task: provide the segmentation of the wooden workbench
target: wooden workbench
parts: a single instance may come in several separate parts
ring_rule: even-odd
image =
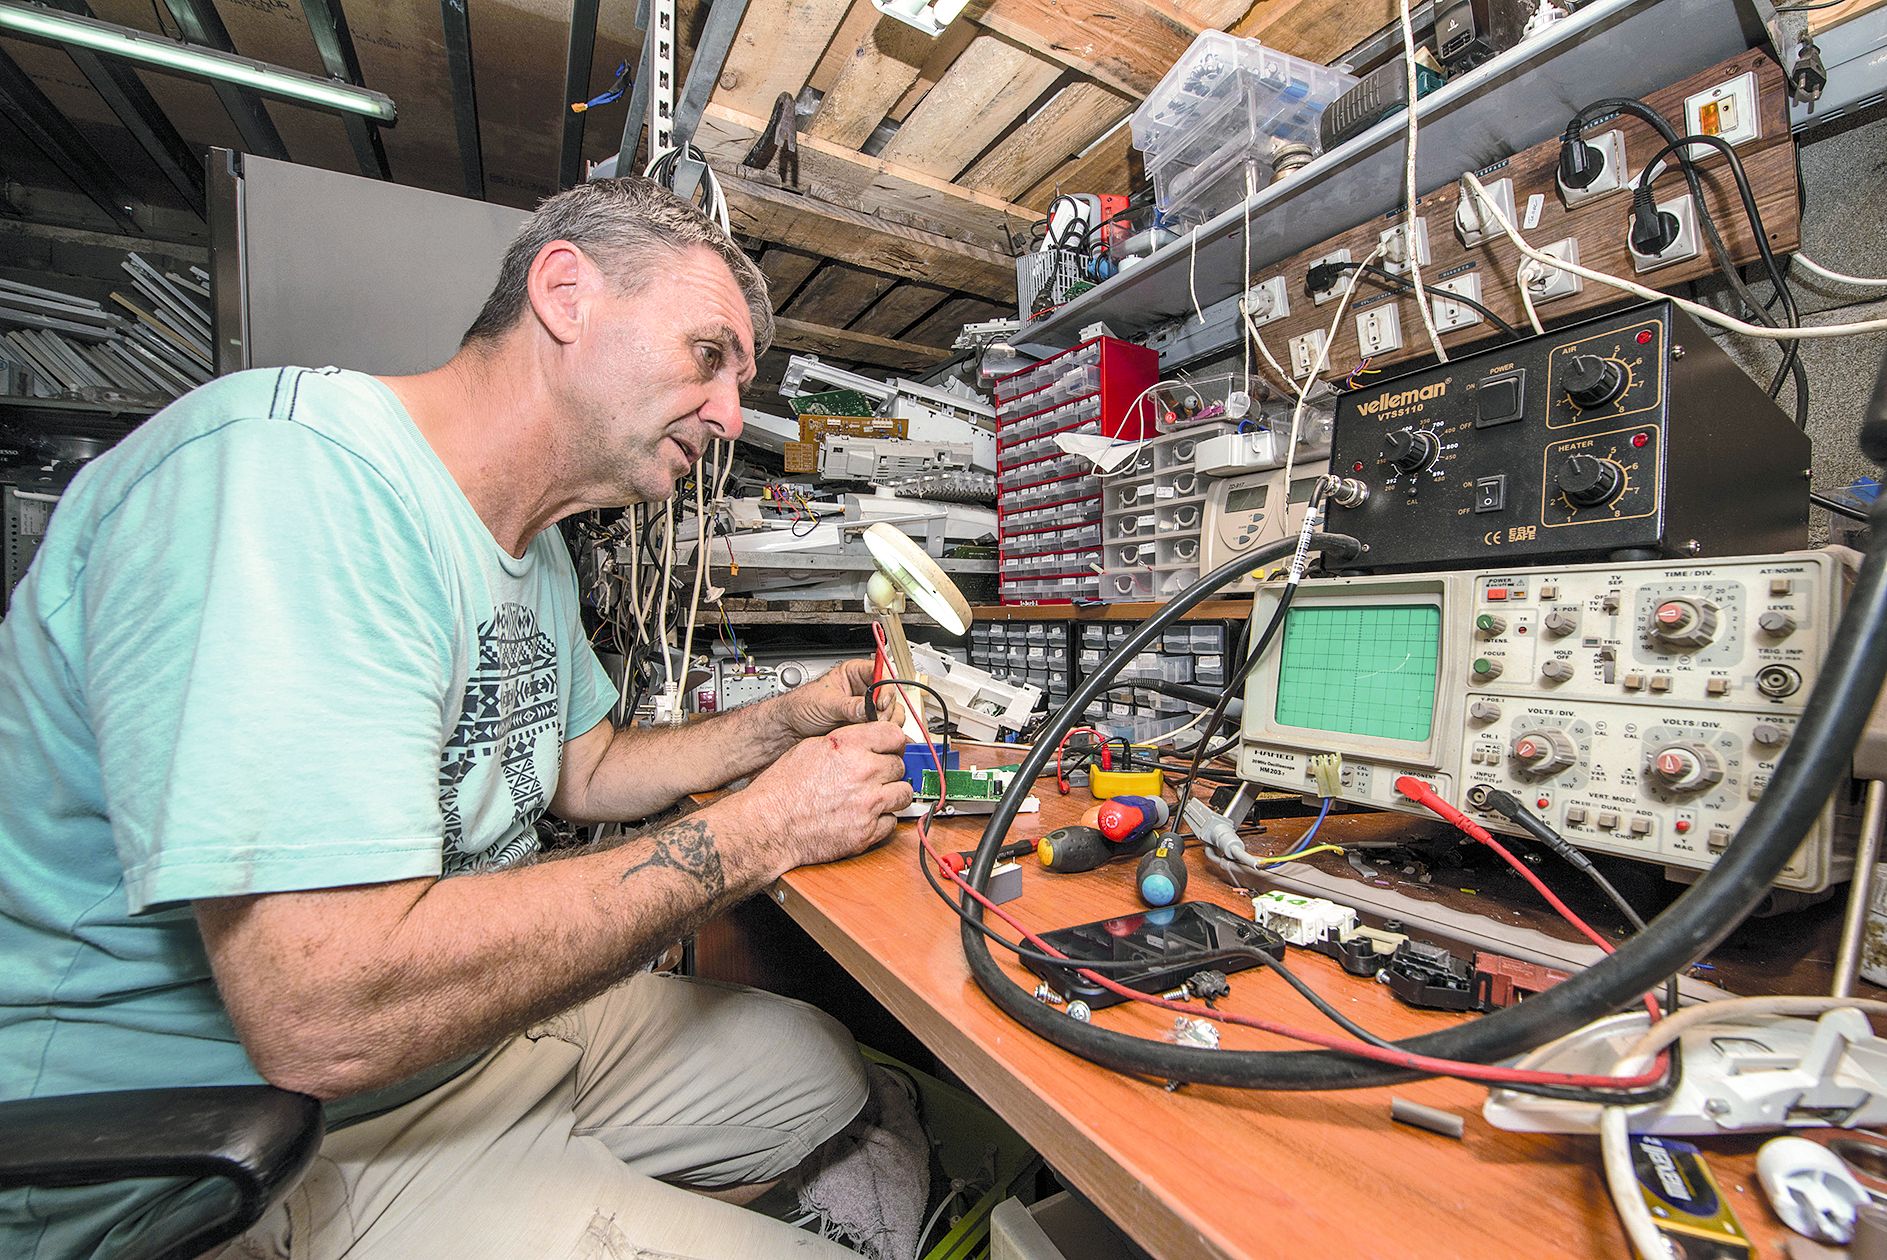
[[[1426,1081],[1389,1088],[1327,1093],[1272,1093],[1194,1086],[1174,1090],[1092,1065],[1034,1037],[997,1010],[969,977],[954,915],[935,897],[916,870],[914,826],[906,823],[886,845],[853,860],[791,872],[771,895],[811,936],[1064,1175],[1158,1257],[1420,1258],[1625,1256],[1626,1243],[1603,1187],[1596,1138],[1512,1134],[1492,1128],[1479,1115],[1484,1090],[1460,1081]],[[1130,889],[1131,863],[1076,877],[1051,874],[1025,861],[1023,894],[1009,909],[1034,928],[1062,927],[1140,908]],[[1441,1027],[1463,1017],[1409,1009],[1378,984],[1346,975],[1331,960],[1293,949],[1292,967],[1366,1028],[1397,1039]],[[1784,1234],[1752,1178],[1757,1137],[1701,1141],[1736,1213],[1764,1256],[1779,1256]],[[1270,973],[1235,974],[1225,1008],[1315,1026],[1317,1014]],[[1392,1094],[1463,1115],[1467,1134],[1458,1141],[1390,1122]],[[1037,786],[1043,813],[1019,817],[1010,839],[1038,836],[1093,804],[1084,791],[1060,799],[1051,779]],[[1129,1003],[1095,1013],[1096,1024],[1158,1038],[1171,1028],[1172,1015]],[[1249,902],[1209,876],[1194,855],[1189,895],[1250,913]],[[940,850],[971,849],[980,833],[980,819],[940,821],[932,835]],[[1253,1030],[1222,1025],[1226,1048],[1271,1049],[1291,1044]],[[1304,823],[1274,823],[1276,841],[1287,848]],[[1032,989],[1036,977],[1010,962],[1006,969]]]

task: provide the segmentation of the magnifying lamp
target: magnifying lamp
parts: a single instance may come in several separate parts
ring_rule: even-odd
[[[968,602],[938,564],[910,537],[890,524],[879,522],[863,531],[862,538],[877,567],[866,586],[865,608],[883,628],[891,667],[898,678],[915,679],[917,674],[901,619],[911,602],[952,636],[965,634],[974,619]],[[922,693],[910,688],[905,727],[914,743],[925,739]]]

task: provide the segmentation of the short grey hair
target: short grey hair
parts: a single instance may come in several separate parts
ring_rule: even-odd
[[[748,306],[754,330],[756,358],[772,344],[774,323],[767,283],[761,271],[720,226],[673,193],[642,177],[623,177],[585,182],[545,199],[518,232],[504,256],[496,282],[481,311],[461,340],[462,348],[499,339],[517,325],[529,307],[528,278],[531,265],[545,245],[560,239],[578,246],[607,275],[629,293],[661,278],[658,250],[676,254],[695,248],[709,249],[729,267]]]

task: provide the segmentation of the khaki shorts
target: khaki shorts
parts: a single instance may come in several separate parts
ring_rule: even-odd
[[[812,1234],[677,1187],[719,1188],[768,1181],[789,1171],[854,1117],[867,1097],[863,1066],[851,1038],[836,1022],[808,1005],[761,991],[690,978],[644,974],[505,1043],[452,1081],[399,1108],[330,1133],[305,1178],[258,1226],[214,1254],[221,1260],[463,1260],[534,1257],[598,1260],[793,1256],[821,1260],[853,1254]]]

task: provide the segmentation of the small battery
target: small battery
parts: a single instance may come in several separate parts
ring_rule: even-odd
[[[1754,1251],[1695,1145],[1654,1136],[1633,1134],[1629,1138],[1633,1168],[1647,1207],[1660,1231],[1672,1239],[1677,1253],[1689,1260],[1750,1260]]]

